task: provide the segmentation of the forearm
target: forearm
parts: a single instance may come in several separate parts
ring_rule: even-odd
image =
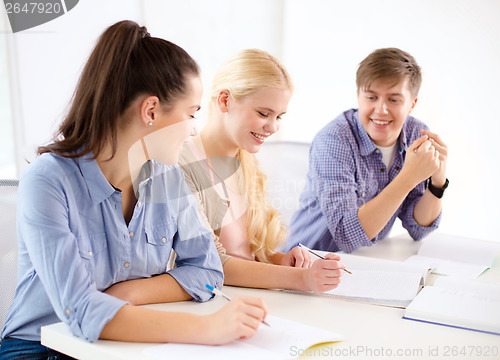
[[[121,283],[116,284],[106,290],[105,292],[120,299],[127,301],[134,305],[138,305],[158,303],[173,302],[188,300],[193,299],[174,278],[168,274],[162,274],[154,277],[126,281]]]
[[[256,288],[262,288],[271,289],[275,288],[284,289],[304,289],[305,285],[304,272],[308,269],[284,266],[239,259],[232,257],[225,262],[223,267],[225,276],[224,284],[229,285]]]
[[[137,307],[130,305],[125,305],[116,314],[104,327],[100,335],[101,339],[136,342],[167,342],[190,343],[203,343],[207,340],[202,338],[204,331],[200,331],[200,327],[204,327],[204,318],[195,314],[166,312]]]
[[[417,224],[421,226],[427,227],[431,225],[437,218],[441,212],[442,204],[442,200],[435,196],[427,189],[420,199],[415,205],[414,209],[413,216]]]
[[[269,260],[271,264],[277,265],[281,265],[282,264],[282,260],[286,255],[286,253],[281,252],[277,252],[270,256],[269,255]]]
[[[390,183],[374,198],[366,203],[358,209],[358,218],[360,223],[368,237],[368,238],[372,239],[379,234],[403,202],[411,190],[416,186],[410,177],[405,176],[403,173],[401,173]]]

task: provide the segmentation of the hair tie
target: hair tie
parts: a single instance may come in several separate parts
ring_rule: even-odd
[[[146,27],[145,26],[141,26],[143,27],[140,27],[139,31],[141,35],[141,39],[142,38],[150,37],[150,33],[148,32]]]

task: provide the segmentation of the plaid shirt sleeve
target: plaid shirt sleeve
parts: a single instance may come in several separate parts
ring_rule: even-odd
[[[418,184],[408,195],[402,205],[398,214],[403,226],[414,240],[420,240],[438,228],[441,220],[441,212],[430,226],[422,226],[417,223],[414,218],[414,208],[418,201],[419,201],[426,190],[428,184],[428,180]],[[410,117],[405,125],[404,133],[407,138],[407,144],[411,145],[415,140],[421,136],[420,131],[422,129],[428,130],[428,127],[423,123],[415,119]]]
[[[355,180],[355,156],[352,149],[354,139],[349,136],[349,131],[319,133],[311,146],[310,167],[314,191],[318,199],[318,203],[329,230],[338,248],[343,251],[350,252],[360,247],[373,245],[377,239],[370,240],[367,236],[360,223],[357,214],[359,203],[358,185]]]

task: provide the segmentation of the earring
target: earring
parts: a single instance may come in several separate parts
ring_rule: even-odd
[[[153,126],[153,122],[151,121],[149,121],[148,124],[148,126]]]

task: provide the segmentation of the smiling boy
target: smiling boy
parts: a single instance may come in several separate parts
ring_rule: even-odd
[[[409,115],[417,103],[417,97],[421,82],[421,70],[412,56],[396,48],[377,49],[360,63],[356,77],[358,101],[359,108],[346,111],[323,128],[315,137],[311,145],[309,169],[306,186],[300,198],[300,208],[293,216],[290,228],[291,235],[287,243],[288,249],[300,242],[314,249],[351,252],[360,247],[374,245],[377,241],[386,237],[398,216],[413,239],[419,240],[438,227],[441,213],[441,198],[448,184],[446,176],[447,147],[438,135],[429,131],[425,124]]]

